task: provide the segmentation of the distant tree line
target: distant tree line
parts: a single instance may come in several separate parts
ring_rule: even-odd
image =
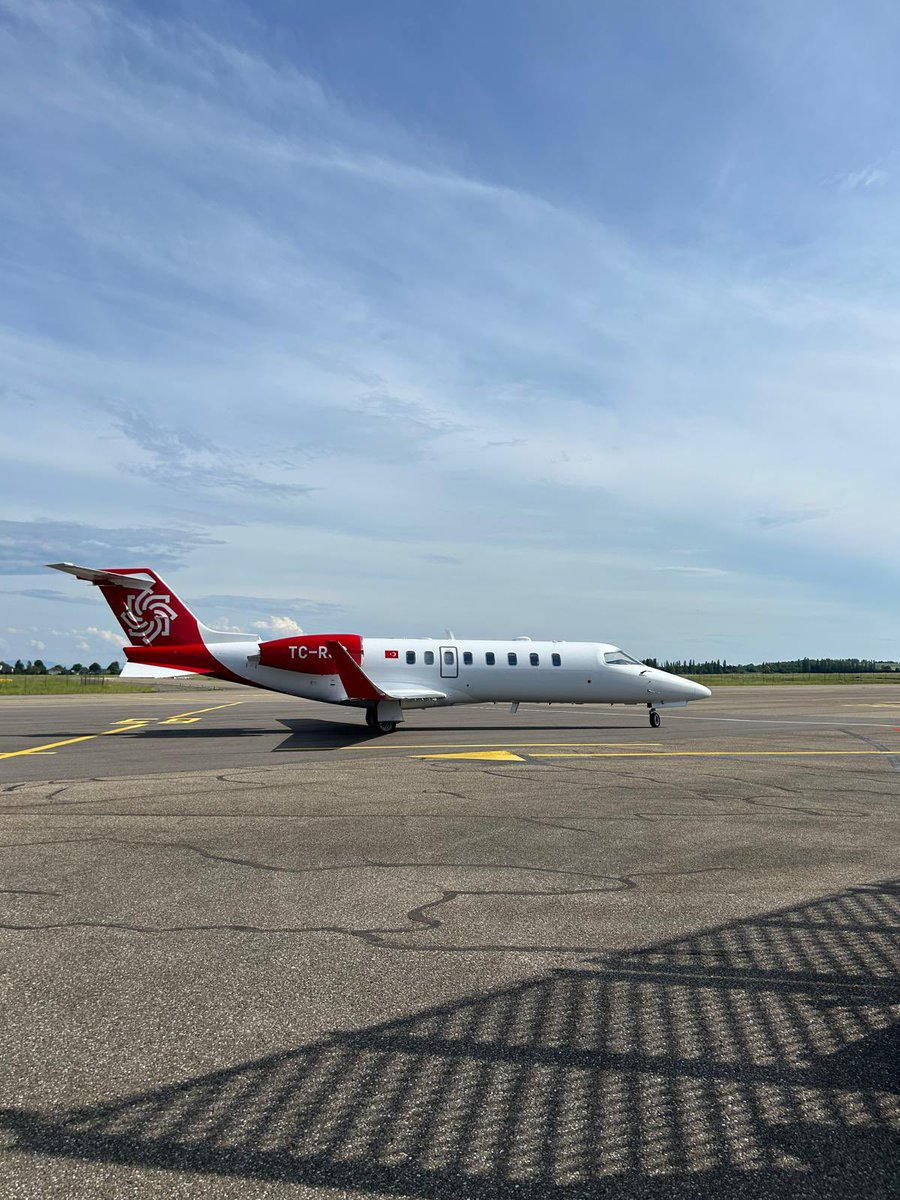
[[[685,675],[719,675],[745,673],[749,674],[852,673],[856,674],[900,671],[900,664],[853,658],[803,658],[784,661],[740,664],[728,663],[724,660],[697,661],[693,660],[669,660],[661,662],[655,658],[649,657],[643,660],[646,665]]]
[[[0,674],[29,675],[45,675],[49,674],[58,675],[119,675],[122,667],[118,661],[111,662],[105,668],[95,661],[86,666],[76,662],[70,667],[57,664],[48,668],[41,659],[24,661],[18,658],[13,665],[0,661]]]

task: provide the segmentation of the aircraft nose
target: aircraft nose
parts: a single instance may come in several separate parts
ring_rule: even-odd
[[[682,677],[659,671],[655,678],[660,699],[674,701],[690,701],[709,698],[712,694],[710,689],[704,685]]]

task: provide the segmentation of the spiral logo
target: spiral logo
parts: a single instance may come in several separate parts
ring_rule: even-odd
[[[154,594],[152,584],[146,589],[128,600],[123,611],[123,618],[129,633],[149,644],[161,636],[169,636],[171,622],[177,615],[170,602],[169,594]]]

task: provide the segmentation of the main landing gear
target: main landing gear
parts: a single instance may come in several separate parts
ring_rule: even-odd
[[[398,722],[390,720],[379,720],[376,709],[369,709],[366,713],[366,723],[368,727],[374,731],[386,734],[395,732]]]
[[[661,720],[659,713],[654,708],[650,707],[649,714],[649,722],[651,727],[656,728],[660,728]]]

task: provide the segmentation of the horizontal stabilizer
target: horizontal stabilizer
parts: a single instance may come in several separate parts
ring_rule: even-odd
[[[193,672],[167,667],[157,666],[141,663],[127,662],[122,670],[118,678],[127,679],[151,679],[174,678],[189,678]]]
[[[46,564],[51,568],[70,574],[79,579],[98,585],[102,584],[130,588],[140,591],[145,589],[154,581],[150,575],[123,575],[108,571],[80,566],[69,563]]]

